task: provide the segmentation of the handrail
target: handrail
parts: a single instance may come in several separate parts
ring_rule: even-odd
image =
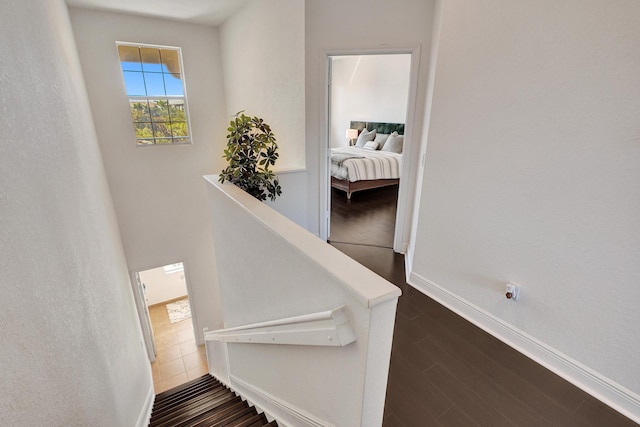
[[[386,385],[390,356],[396,305],[401,290],[234,185],[226,182],[222,184],[213,176],[208,176],[213,239],[220,300],[225,329],[205,333],[208,364],[212,374],[283,424],[308,427],[327,426],[373,426],[382,424]]]
[[[212,341],[264,344],[310,345],[323,346],[345,346],[356,341],[356,335],[349,322],[345,307],[340,305],[337,309],[245,325],[218,330],[204,332],[205,340]]]

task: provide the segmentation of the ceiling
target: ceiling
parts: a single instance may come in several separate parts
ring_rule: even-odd
[[[249,0],[65,0],[69,6],[86,8],[137,15],[175,20],[213,26],[218,26],[236,11],[242,8]]]

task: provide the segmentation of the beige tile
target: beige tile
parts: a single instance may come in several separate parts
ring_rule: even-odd
[[[173,331],[167,331],[160,334],[155,334],[154,337],[156,345],[156,348],[160,348],[173,346],[179,344],[178,335]]]
[[[177,332],[177,331],[174,326],[175,325],[168,324],[170,325],[162,326],[159,332],[160,333],[167,333],[172,334],[170,333],[176,334]]]
[[[182,373],[172,377],[170,377],[164,380],[162,380],[161,385],[163,389],[163,391],[165,391],[172,388],[182,384],[188,381],[188,378],[185,372]]]
[[[171,331],[171,332],[175,332],[175,329],[174,329],[172,324],[168,323],[167,324],[163,324],[151,323],[153,324],[153,328],[154,336],[159,335],[163,333]]]
[[[178,345],[171,346],[156,347],[156,353],[157,361],[161,364],[167,363],[167,362],[175,360],[182,357],[181,347]]]
[[[204,346],[198,348],[195,344],[191,319],[170,324],[165,305],[153,307],[149,309],[153,330],[157,356],[157,360],[152,365],[152,373],[154,381],[154,390],[156,394],[167,390],[183,383],[190,379],[199,377],[208,372],[204,350]]]
[[[176,329],[170,324],[154,324],[153,328],[154,332],[154,336],[156,336],[166,334],[174,334],[176,333]]]
[[[199,350],[198,349],[195,343],[195,339],[191,339],[191,340],[183,342],[179,344],[181,352],[183,356],[186,355],[197,352]]]
[[[165,306],[157,305],[152,305],[154,306],[149,306],[148,308],[150,316],[157,316],[162,314],[165,310]],[[168,313],[167,316],[168,318]]]
[[[161,325],[170,324],[170,322],[166,309],[163,308],[162,311],[156,311],[150,310],[149,313],[150,318],[153,324],[160,326]]]
[[[159,369],[160,379],[164,381],[172,377],[182,374],[186,372],[184,366],[182,358],[180,358],[175,360],[165,363],[160,364]]]
[[[193,326],[191,317],[187,319],[174,323],[173,325],[176,330],[185,330],[190,329],[188,330],[193,330]]]
[[[176,334],[178,342],[181,343],[186,342],[190,340],[194,340],[194,335],[192,329],[186,329],[182,330],[177,330]]]
[[[207,366],[206,360],[199,352],[195,352],[190,354],[183,356],[183,360],[186,371],[193,369],[202,365]]]
[[[187,371],[187,378],[188,380],[192,380],[200,377],[208,373],[208,370],[206,366],[202,365],[202,366],[197,367]]]
[[[168,313],[167,313],[165,308],[164,307],[160,309],[158,308],[149,309],[149,313],[150,317],[154,320],[161,321],[169,321]]]

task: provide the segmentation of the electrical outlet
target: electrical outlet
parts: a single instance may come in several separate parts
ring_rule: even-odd
[[[509,282],[506,286],[506,290],[505,294],[506,298],[510,300],[517,301],[519,297],[520,291],[520,285],[516,284],[512,282]]]

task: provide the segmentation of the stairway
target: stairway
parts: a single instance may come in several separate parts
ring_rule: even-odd
[[[156,395],[150,421],[149,427],[242,427],[277,426],[276,421],[268,422],[264,414],[258,414],[255,408],[242,399],[217,380],[208,374],[201,377]]]

